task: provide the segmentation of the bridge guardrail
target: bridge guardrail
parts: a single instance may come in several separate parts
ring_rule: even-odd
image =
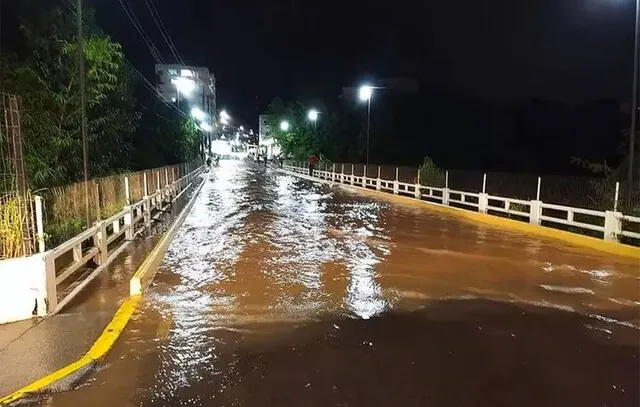
[[[192,185],[193,180],[205,170],[205,166],[201,166],[170,183],[168,177],[164,186],[159,185],[156,191],[149,194],[147,188],[146,173],[144,185],[144,196],[137,202],[127,205],[119,212],[104,220],[98,221],[91,227],[74,237],[57,246],[48,252],[44,253],[46,294],[46,314],[53,314],[59,311],[67,304],[116,257],[124,250],[126,244],[145,228],[150,226],[154,211],[163,210],[163,201],[175,199]],[[70,277],[87,264],[92,259],[99,267],[88,271],[82,276],[59,298],[61,285]],[[57,260],[70,253],[72,257],[71,262],[61,267],[56,264]],[[128,179],[124,178],[127,198],[129,199]],[[140,228],[135,227],[142,222]]]
[[[339,164],[340,172],[336,172],[335,164],[330,170],[313,170],[313,176],[324,180],[384,191],[399,195],[407,195],[420,199],[447,206],[454,206],[462,209],[473,210],[487,214],[512,217],[516,220],[525,221],[530,224],[569,229],[570,232],[577,233],[588,231],[607,241],[620,242],[623,237],[634,246],[640,245],[640,217],[623,214],[617,210],[618,194],[619,190],[617,187],[612,210],[603,211],[542,202],[540,198],[540,179],[539,177],[536,199],[529,200],[486,194],[486,173],[483,180],[482,192],[473,192],[449,189],[448,172],[444,188],[420,184],[419,175],[415,183],[399,182],[399,169],[396,169],[395,179],[381,178],[380,166],[378,170],[378,176],[374,178],[355,174],[354,166],[348,165]],[[282,169],[298,174],[309,175],[309,168],[294,166],[286,164]],[[359,174],[370,174],[366,167]]]

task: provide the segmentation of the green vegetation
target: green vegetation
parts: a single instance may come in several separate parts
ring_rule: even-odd
[[[18,33],[19,40],[12,50],[3,49],[1,62],[2,92],[17,95],[20,99],[20,109],[25,161],[29,184],[32,190],[67,184],[81,179],[83,172],[82,139],[80,129],[81,117],[76,24],[74,10],[51,1],[42,7],[24,7]],[[198,134],[194,123],[182,118],[179,128],[175,111],[156,100],[146,106],[139,105],[133,97],[135,82],[120,45],[101,33],[89,11],[84,17],[87,26],[84,46],[87,96],[87,124],[91,179],[132,169],[155,167],[194,160],[198,153]],[[3,174],[9,173],[8,169],[0,169]]]
[[[419,168],[420,184],[423,185],[427,185],[437,187],[445,187],[445,177],[446,179],[445,171],[437,166],[433,160],[429,157],[425,157],[422,164]]]
[[[29,189],[44,197],[45,237],[49,247],[65,240],[86,228],[84,184],[80,181],[83,177],[83,160],[81,126],[81,101],[79,89],[79,66],[75,9],[67,1],[50,0],[35,2],[21,2],[11,11],[17,14],[7,17],[8,24],[3,25],[2,50],[0,57],[0,93],[18,96],[25,171]],[[181,118],[173,107],[159,101],[154,92],[134,93],[137,83],[120,45],[102,32],[93,19],[93,10],[85,10],[85,40],[84,44],[89,158],[89,175],[92,181],[89,195],[90,223],[99,218],[104,219],[121,209],[124,203],[122,177],[109,175],[194,161],[198,158],[200,135],[195,122],[189,118]],[[23,255],[23,216],[15,198],[13,169],[6,158],[7,135],[2,130],[0,139],[0,258]],[[130,181],[140,189],[142,175],[138,172]],[[139,200],[141,192],[135,192]]]
[[[280,98],[275,98],[271,103],[268,109],[268,123],[274,137],[281,148],[284,156],[295,161],[305,161],[312,153],[326,161],[335,162],[351,155],[351,147],[345,139],[340,137],[337,115],[328,111],[326,107],[314,105],[321,112],[315,127],[307,118],[308,110],[312,107],[299,103],[292,103],[285,105]],[[290,126],[287,132],[280,130],[280,123],[284,120],[288,121]]]

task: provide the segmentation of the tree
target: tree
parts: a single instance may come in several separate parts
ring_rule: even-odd
[[[2,59],[5,90],[20,96],[22,130],[25,142],[25,158],[31,184],[35,188],[60,184],[79,179],[82,172],[82,143],[79,129],[80,117],[80,96],[78,90],[78,57],[73,16],[57,7],[39,12],[36,18],[24,22],[20,28],[27,51],[24,57],[14,53]],[[84,51],[86,62],[88,132],[90,152],[90,175],[97,176],[107,174],[117,168],[125,168],[129,164],[127,158],[130,148],[129,137],[135,129],[138,115],[135,111],[130,79],[124,63],[124,55],[120,45],[103,36],[91,34],[86,38]]]
[[[317,103],[313,106],[321,112],[316,125],[309,121],[307,116],[310,108],[299,102],[285,105],[279,98],[274,98],[268,109],[268,124],[276,141],[285,156],[298,161],[303,161],[313,154],[327,160],[334,161],[343,156],[348,148],[344,140],[340,140],[337,128],[338,119],[336,114],[328,111],[327,107]],[[289,130],[285,131],[281,130],[280,123],[285,120],[289,123]]]

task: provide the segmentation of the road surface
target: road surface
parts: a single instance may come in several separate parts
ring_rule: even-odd
[[[48,406],[481,406],[638,406],[639,392],[639,336],[638,262],[573,247],[560,242],[487,227],[429,210],[399,205],[318,183],[314,183],[240,161],[226,161],[212,173],[170,249],[143,302],[102,367],[77,391],[52,395],[42,402]]]

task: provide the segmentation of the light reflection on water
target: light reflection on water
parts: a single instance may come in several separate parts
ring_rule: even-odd
[[[140,389],[143,405],[205,405],[235,385],[237,394],[225,400],[246,397],[242,384],[248,372],[261,371],[261,359],[241,368],[240,346],[269,337],[279,344],[279,330],[297,329],[305,324],[331,317],[327,330],[317,335],[319,342],[339,339],[346,321],[374,323],[389,310],[408,311],[438,309],[437,302],[454,300],[475,301],[487,299],[518,306],[533,305],[544,309],[569,311],[586,317],[581,327],[614,340],[621,329],[638,328],[637,263],[577,249],[555,241],[541,240],[465,222],[447,216],[385,202],[234,161],[223,161],[221,167],[212,172],[193,208],[170,247],[143,306],[133,322],[126,340],[137,344],[136,353],[158,355],[149,387]],[[529,315],[517,309],[504,334],[521,342],[519,346],[537,348],[538,333],[528,336]],[[429,340],[448,358],[447,343],[465,340],[454,335],[448,338],[447,328]],[[152,341],[143,340],[150,320],[160,320],[169,327]],[[473,335],[482,330],[483,323],[472,319],[482,311],[471,308],[454,317],[469,320]],[[363,328],[358,344],[375,350],[370,332]],[[298,348],[295,342],[280,357],[285,357]],[[434,314],[431,318],[447,319],[447,312]],[[209,382],[216,383],[213,390],[206,387]],[[492,312],[488,320],[497,320]]]

